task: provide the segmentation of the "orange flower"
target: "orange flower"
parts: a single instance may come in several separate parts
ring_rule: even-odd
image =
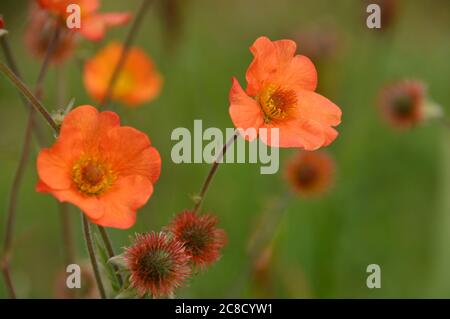
[[[290,40],[271,41],[266,37],[259,37],[250,48],[254,58],[246,73],[247,87],[245,92],[234,77],[230,94],[230,116],[235,126],[241,129],[256,128],[279,128],[279,144],[272,140],[269,133],[266,137],[262,135],[260,137],[266,144],[279,147],[300,147],[311,151],[330,144],[337,137],[338,133],[333,127],[338,125],[341,120],[341,110],[333,103],[326,98],[314,92],[317,84],[317,73],[313,64],[306,56],[296,55],[296,43]]]
[[[97,12],[100,5],[99,0],[37,0],[42,8],[48,10],[62,19],[65,26],[65,21],[70,14],[67,12],[67,8],[71,3],[79,6],[81,10],[81,25],[80,29],[73,28],[73,30],[78,31],[86,38],[93,41],[99,41],[104,37],[107,27],[116,26],[125,24],[130,20],[131,16],[129,13],[99,13]]]
[[[406,80],[388,85],[381,90],[379,98],[379,106],[385,118],[393,125],[400,128],[409,128],[421,122],[425,117],[425,113],[426,95],[425,86],[421,81]]]
[[[286,167],[285,175],[293,190],[300,195],[315,195],[323,193],[329,188],[333,181],[334,165],[332,158],[326,152],[299,152],[293,156]]]
[[[108,111],[99,113],[94,107],[87,105],[78,107],[69,113],[63,121],[59,137],[53,146],[42,150],[39,154],[37,162],[39,181],[36,188],[38,192],[50,193],[61,202],[69,202],[79,207],[93,223],[104,226],[119,228],[130,228],[136,221],[136,210],[147,202],[153,191],[153,185],[159,177],[161,165],[161,160],[158,151],[152,146],[147,135],[131,127],[121,126],[118,115]]]
[[[162,84],[162,78],[155,68],[151,59],[141,50],[137,48],[132,48],[129,52],[126,60],[120,72],[112,92],[112,99],[118,100],[130,106],[135,106],[155,98],[160,92]],[[94,57],[86,62],[84,69],[84,83],[87,90],[93,99],[100,101],[104,98],[115,66],[119,60],[122,49],[122,45],[118,43],[110,43]]]

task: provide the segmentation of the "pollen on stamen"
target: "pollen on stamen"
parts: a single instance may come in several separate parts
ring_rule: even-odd
[[[285,119],[289,114],[290,110],[296,106],[297,102],[297,97],[295,91],[287,89],[283,89],[278,87],[269,86],[263,93],[260,97],[260,104],[263,111],[265,115],[265,119],[266,123],[270,122],[274,120],[278,120]]]
[[[79,191],[86,195],[92,196],[101,194],[111,187],[116,177],[114,173],[107,164],[101,162],[93,158],[82,158],[74,164],[72,171],[72,180]]]

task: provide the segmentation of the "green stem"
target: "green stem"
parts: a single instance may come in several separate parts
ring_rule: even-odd
[[[111,258],[115,256],[115,254],[113,246],[108,234],[105,228],[99,225],[97,225],[99,231],[108,254],[108,257]],[[112,265],[113,269],[115,274],[116,274],[118,282],[121,287],[123,286],[123,280],[121,274],[119,273],[119,269],[116,265]]]
[[[101,278],[100,271],[98,265],[97,259],[93,245],[89,221],[84,213],[82,213],[82,217],[83,231],[86,245],[87,249],[90,259],[96,281],[100,295],[102,299],[106,299],[106,295],[103,283]]]

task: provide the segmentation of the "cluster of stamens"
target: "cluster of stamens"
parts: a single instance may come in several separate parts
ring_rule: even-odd
[[[93,196],[102,194],[111,187],[116,178],[116,176],[108,164],[92,157],[84,157],[76,162],[72,169],[72,179],[78,190],[86,195]]]
[[[265,117],[265,123],[269,123],[273,121],[285,119],[289,114],[292,109],[294,109],[297,103],[297,98],[296,94],[294,90],[286,89],[286,90],[279,87],[273,86],[268,86],[259,97],[259,103],[264,113]]]

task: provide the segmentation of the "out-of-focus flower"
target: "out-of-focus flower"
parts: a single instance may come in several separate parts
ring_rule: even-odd
[[[201,215],[188,211],[184,211],[176,216],[168,227],[169,231],[173,233],[174,237],[178,240],[184,243],[187,252],[192,258],[193,264],[202,268],[203,268],[217,261],[220,256],[220,252],[226,243],[227,240],[225,231],[216,227],[218,221],[216,217],[209,214]]]
[[[400,128],[409,128],[421,122],[425,119],[426,95],[425,85],[421,82],[416,80],[403,80],[386,86],[382,89],[379,95],[379,106],[385,118],[393,125]]]
[[[135,106],[152,100],[158,96],[161,90],[162,84],[162,79],[153,62],[143,51],[138,48],[131,48],[127,56],[127,58],[119,74],[111,95],[112,99],[120,101],[129,106]],[[118,63],[122,49],[122,45],[118,43],[110,43],[95,56],[86,62],[84,69],[84,83],[87,90],[91,97],[97,101],[103,100],[107,91],[110,80],[113,74],[114,66]]]
[[[124,255],[125,261],[131,274],[130,279],[131,286],[136,289],[141,296],[150,293],[156,298],[170,296],[176,288],[180,287],[191,274],[190,258],[181,242],[169,237],[166,233],[161,232],[157,233],[152,232],[146,234],[136,235],[136,239],[132,246],[126,248]]]
[[[293,191],[300,195],[307,196],[320,194],[329,189],[333,181],[334,175],[334,163],[331,157],[325,152],[297,152],[286,165],[285,176]]]
[[[55,144],[39,153],[37,164],[39,179],[36,189],[40,192],[50,193],[61,202],[69,202],[79,207],[93,223],[104,226],[119,228],[129,228],[136,222],[136,210],[147,202],[153,191],[153,185],[159,177],[161,166],[161,159],[157,150],[152,146],[147,135],[131,127],[121,126],[118,114],[109,111],[100,113],[92,106],[86,105],[77,107],[66,116],[62,124],[60,134]]]
[[[26,47],[31,54],[38,58],[43,58],[47,51],[55,32],[56,24],[47,11],[40,9],[36,4],[31,3],[29,10],[29,17],[24,38]],[[76,34],[65,28],[60,28],[59,34],[54,47],[52,56],[50,61],[54,63],[60,63],[66,60],[73,52],[77,42],[78,38]]]
[[[294,41],[288,40],[271,41],[266,37],[259,37],[250,49],[255,56],[246,73],[247,87],[245,92],[234,77],[230,95],[230,105],[229,112],[234,125],[238,128],[245,130],[251,128],[257,129],[264,128],[270,129],[266,137],[261,133],[260,137],[263,142],[269,145],[279,147],[297,147],[312,150],[328,145],[337,137],[338,133],[333,127],[338,125],[341,120],[341,109],[326,98],[314,92],[317,85],[317,74],[314,65],[307,57],[300,55],[295,55],[296,45]],[[279,143],[271,138],[271,128],[279,128]],[[255,137],[246,137],[250,139]]]
[[[335,55],[338,50],[340,42],[341,42],[335,29],[328,28],[318,28],[300,32],[294,35],[294,38],[297,44],[298,49],[298,53],[309,57],[316,64],[331,58]]]
[[[103,38],[108,27],[124,25],[130,20],[131,16],[129,13],[99,13],[98,11],[100,4],[99,0],[38,0],[38,2],[43,9],[47,10],[58,17],[65,26],[66,20],[70,14],[67,10],[68,6],[72,4],[78,5],[80,8],[81,27],[70,29],[74,31],[78,31],[86,38],[93,41],[98,41]]]
[[[0,15],[0,29],[4,29],[5,27],[5,23],[2,15]]]

